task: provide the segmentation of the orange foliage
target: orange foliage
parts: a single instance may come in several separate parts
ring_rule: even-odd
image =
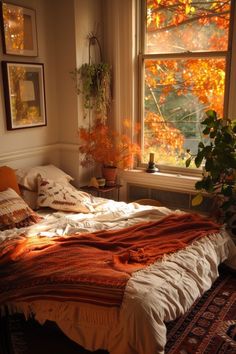
[[[115,131],[112,131],[107,125],[98,120],[97,119],[93,126],[87,129],[82,127],[79,130],[79,135],[80,141],[79,150],[84,156],[84,157],[81,163],[82,166],[87,166],[92,164],[95,162],[100,163],[105,166],[114,166],[123,169],[133,168],[134,158],[140,155],[140,146],[137,144],[132,142],[129,136],[125,134],[119,134]],[[129,129],[129,124],[128,120],[124,120],[124,127]]]
[[[203,2],[191,0],[147,0],[147,7],[151,10],[148,14],[147,19],[148,31],[155,31],[161,28],[166,27],[166,18],[163,12],[163,9],[169,8],[173,14],[168,23],[168,27],[175,26],[183,25],[188,20],[191,15],[191,18],[197,17],[199,23],[207,24],[211,23],[215,23],[219,28],[228,29],[228,25],[230,8],[230,0],[219,1],[213,0],[207,4],[206,0],[206,7]],[[221,14],[220,18],[215,16],[220,13]]]
[[[149,60],[145,62],[146,74],[145,80],[147,85],[152,89],[158,87],[158,85],[162,87],[162,93],[160,96],[159,104],[165,102],[165,99],[169,93],[175,91],[177,95],[184,95],[190,92],[197,97],[201,103],[205,104],[218,112],[220,116],[223,116],[223,106],[225,83],[225,63],[224,59],[189,59],[184,61],[176,60],[171,61],[169,60]],[[156,78],[154,80],[153,74]]]
[[[145,124],[146,128],[152,130],[152,137],[148,136],[150,137],[145,142],[145,147],[147,148],[150,146],[159,146],[172,151],[177,150],[181,151],[184,142],[184,138],[180,131],[177,129],[170,123],[167,124],[161,116],[152,112],[147,112],[145,116]]]
[[[154,100],[157,108],[156,113],[147,112],[145,119],[146,136],[145,141],[145,148],[147,149],[154,145],[174,150],[183,148],[184,138],[180,131],[163,122],[160,130],[160,122],[164,120],[159,114],[169,94],[174,92],[179,96],[191,95],[198,98],[203,110],[207,108],[213,109],[223,116],[223,110],[225,87],[225,79],[226,63],[224,57],[212,58],[206,56],[201,59],[190,58],[183,59],[159,60],[155,59],[145,60],[145,83],[148,90],[145,98],[146,102]],[[180,0],[147,0],[147,53],[163,53],[195,51],[227,51],[228,41],[230,13],[231,0],[220,1],[214,0],[210,1]],[[205,30],[201,30],[203,25]]]

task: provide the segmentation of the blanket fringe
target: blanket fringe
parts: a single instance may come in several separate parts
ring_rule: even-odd
[[[187,246],[183,249],[173,253],[163,255],[163,258],[158,260],[144,269],[138,270],[132,274],[132,278],[138,277],[140,273],[155,270],[158,264],[163,263],[170,261],[175,261],[180,258],[180,259],[185,257],[186,253],[187,252],[192,249],[196,246],[205,247],[205,242],[217,244],[219,241],[219,239],[226,244],[228,243],[229,248],[231,243],[233,246],[233,242],[223,226],[220,232],[211,234],[205,237],[204,240],[200,239],[195,241],[191,244]]]
[[[50,320],[56,322],[64,321],[71,322],[76,318],[77,323],[89,323],[95,326],[112,326],[116,323],[118,323],[119,315],[119,308],[110,308],[88,304],[75,302],[69,302],[69,303],[53,301],[41,300],[28,303],[23,302],[11,304],[7,304],[7,310],[9,314],[20,313],[24,314],[26,320],[33,316],[40,324],[44,324],[46,320]],[[4,311],[4,308],[1,309]]]

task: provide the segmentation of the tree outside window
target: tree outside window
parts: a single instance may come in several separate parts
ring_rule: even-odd
[[[196,152],[198,143],[204,139],[200,123],[204,117],[204,112],[210,109],[217,111],[219,117],[227,116],[227,97],[228,85],[227,80],[231,54],[231,31],[233,10],[231,0],[143,0],[145,18],[143,50],[142,54],[143,92],[143,133],[142,137],[143,153],[143,162],[147,162],[151,151],[155,153],[155,159],[158,164],[184,167],[186,158],[186,148]]]

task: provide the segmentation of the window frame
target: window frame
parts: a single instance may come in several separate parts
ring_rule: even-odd
[[[140,143],[142,151],[144,143],[143,145],[144,136],[143,132],[144,122],[144,81],[145,59],[164,59],[169,60],[174,59],[203,58],[224,58],[226,63],[225,90],[224,97],[223,118],[227,118],[230,105],[232,105],[232,101],[230,89],[233,69],[233,62],[232,58],[233,54],[233,40],[236,35],[236,12],[235,14],[236,6],[235,1],[231,0],[230,22],[229,31],[228,50],[224,51],[208,51],[189,52],[167,53],[154,54],[154,53],[149,54],[145,53],[146,25],[146,0],[138,0],[137,22],[138,60],[138,80],[139,84],[138,107],[138,115],[141,128],[140,137]],[[160,172],[169,173],[175,173],[183,175],[199,176],[202,172],[202,168],[190,168],[159,164],[156,162]],[[147,164],[140,160],[139,163],[139,167],[146,168]]]

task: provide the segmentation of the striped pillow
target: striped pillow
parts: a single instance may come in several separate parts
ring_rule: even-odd
[[[13,189],[9,188],[7,190],[0,192],[0,230],[8,229],[16,227],[17,228],[28,226],[32,224],[36,223],[41,220],[41,217],[34,212],[24,201]]]

